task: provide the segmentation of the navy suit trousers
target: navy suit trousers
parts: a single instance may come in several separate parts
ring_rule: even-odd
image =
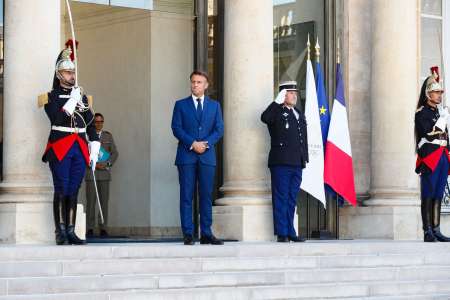
[[[275,235],[282,236],[289,236],[294,237],[296,234],[293,224],[297,197],[300,187],[302,176],[302,170],[300,166],[277,165],[270,168],[271,173],[272,195],[274,230]]]
[[[195,164],[177,165],[179,174],[180,194],[180,213],[182,230],[184,235],[193,235],[193,199],[195,188],[198,182],[199,189],[200,223],[201,236],[211,236],[212,214],[212,193],[214,184],[215,166],[206,165],[199,162]]]

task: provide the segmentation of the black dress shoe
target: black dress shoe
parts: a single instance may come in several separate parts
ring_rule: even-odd
[[[442,234],[439,227],[433,229],[433,233],[435,237],[438,240],[436,241],[443,242],[450,242],[450,238]]]
[[[424,229],[424,242],[437,242],[437,240],[434,234],[432,229],[430,228],[432,227],[428,227],[425,231]]]
[[[224,242],[218,239],[213,235],[209,236],[202,236],[200,240],[200,244],[204,244],[219,245],[223,245],[224,243]]]
[[[55,232],[55,236],[56,244],[59,245],[68,245],[68,239],[66,231],[65,224],[59,224],[59,225]]]
[[[287,243],[289,242],[289,238],[286,236],[277,236],[277,242],[283,243]]]
[[[71,245],[85,245],[86,243],[86,241],[79,238],[75,233],[75,227],[74,225],[70,225],[67,227],[67,231],[68,243]]]
[[[289,241],[294,242],[305,242],[305,238],[304,238],[300,236],[289,236]]]
[[[195,243],[193,239],[192,235],[185,235],[184,238],[184,245],[194,245]]]

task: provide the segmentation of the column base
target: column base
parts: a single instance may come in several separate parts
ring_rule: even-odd
[[[213,231],[215,235],[223,239],[237,240],[242,241],[269,241],[274,239],[273,216],[272,207],[268,205],[236,205],[232,206],[213,206]]]
[[[213,231],[216,236],[224,239],[244,241],[275,241],[273,222],[273,213],[271,205],[235,205],[231,206],[213,206]],[[295,227],[297,231],[298,215],[295,213],[294,222]]]
[[[54,244],[55,240],[53,214],[53,203],[0,203],[0,243],[15,244]],[[78,204],[77,214],[76,231],[77,235],[81,238],[85,238],[86,226],[86,216],[83,210],[83,206]]]
[[[53,192],[44,185],[28,186],[7,184],[3,183],[0,187],[2,194],[0,194],[0,243],[17,244],[55,244],[53,212]],[[85,237],[86,225],[86,217],[82,204],[78,204],[77,213],[76,232],[79,237]]]
[[[442,213],[441,216],[441,221],[440,228],[442,233],[446,236],[450,236],[450,214],[448,213]]]
[[[339,223],[339,237],[342,239],[379,239],[402,240],[421,240],[423,236],[419,199],[372,199],[364,202],[369,206],[355,207],[347,206],[340,208]]]

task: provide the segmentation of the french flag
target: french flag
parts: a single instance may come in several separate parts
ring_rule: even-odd
[[[336,94],[334,100],[326,146],[324,168],[324,182],[330,186],[333,190],[347,201],[355,207],[357,203],[355,189],[350,139],[347,114],[344,95],[344,90],[340,64],[338,62],[336,72]]]

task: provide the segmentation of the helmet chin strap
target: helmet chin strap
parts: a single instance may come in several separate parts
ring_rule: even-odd
[[[62,86],[67,88],[71,88],[75,86],[75,81],[71,82],[70,82],[65,79],[64,78],[61,74],[60,72],[56,72],[56,76],[59,80],[60,81],[60,85],[62,85]]]

